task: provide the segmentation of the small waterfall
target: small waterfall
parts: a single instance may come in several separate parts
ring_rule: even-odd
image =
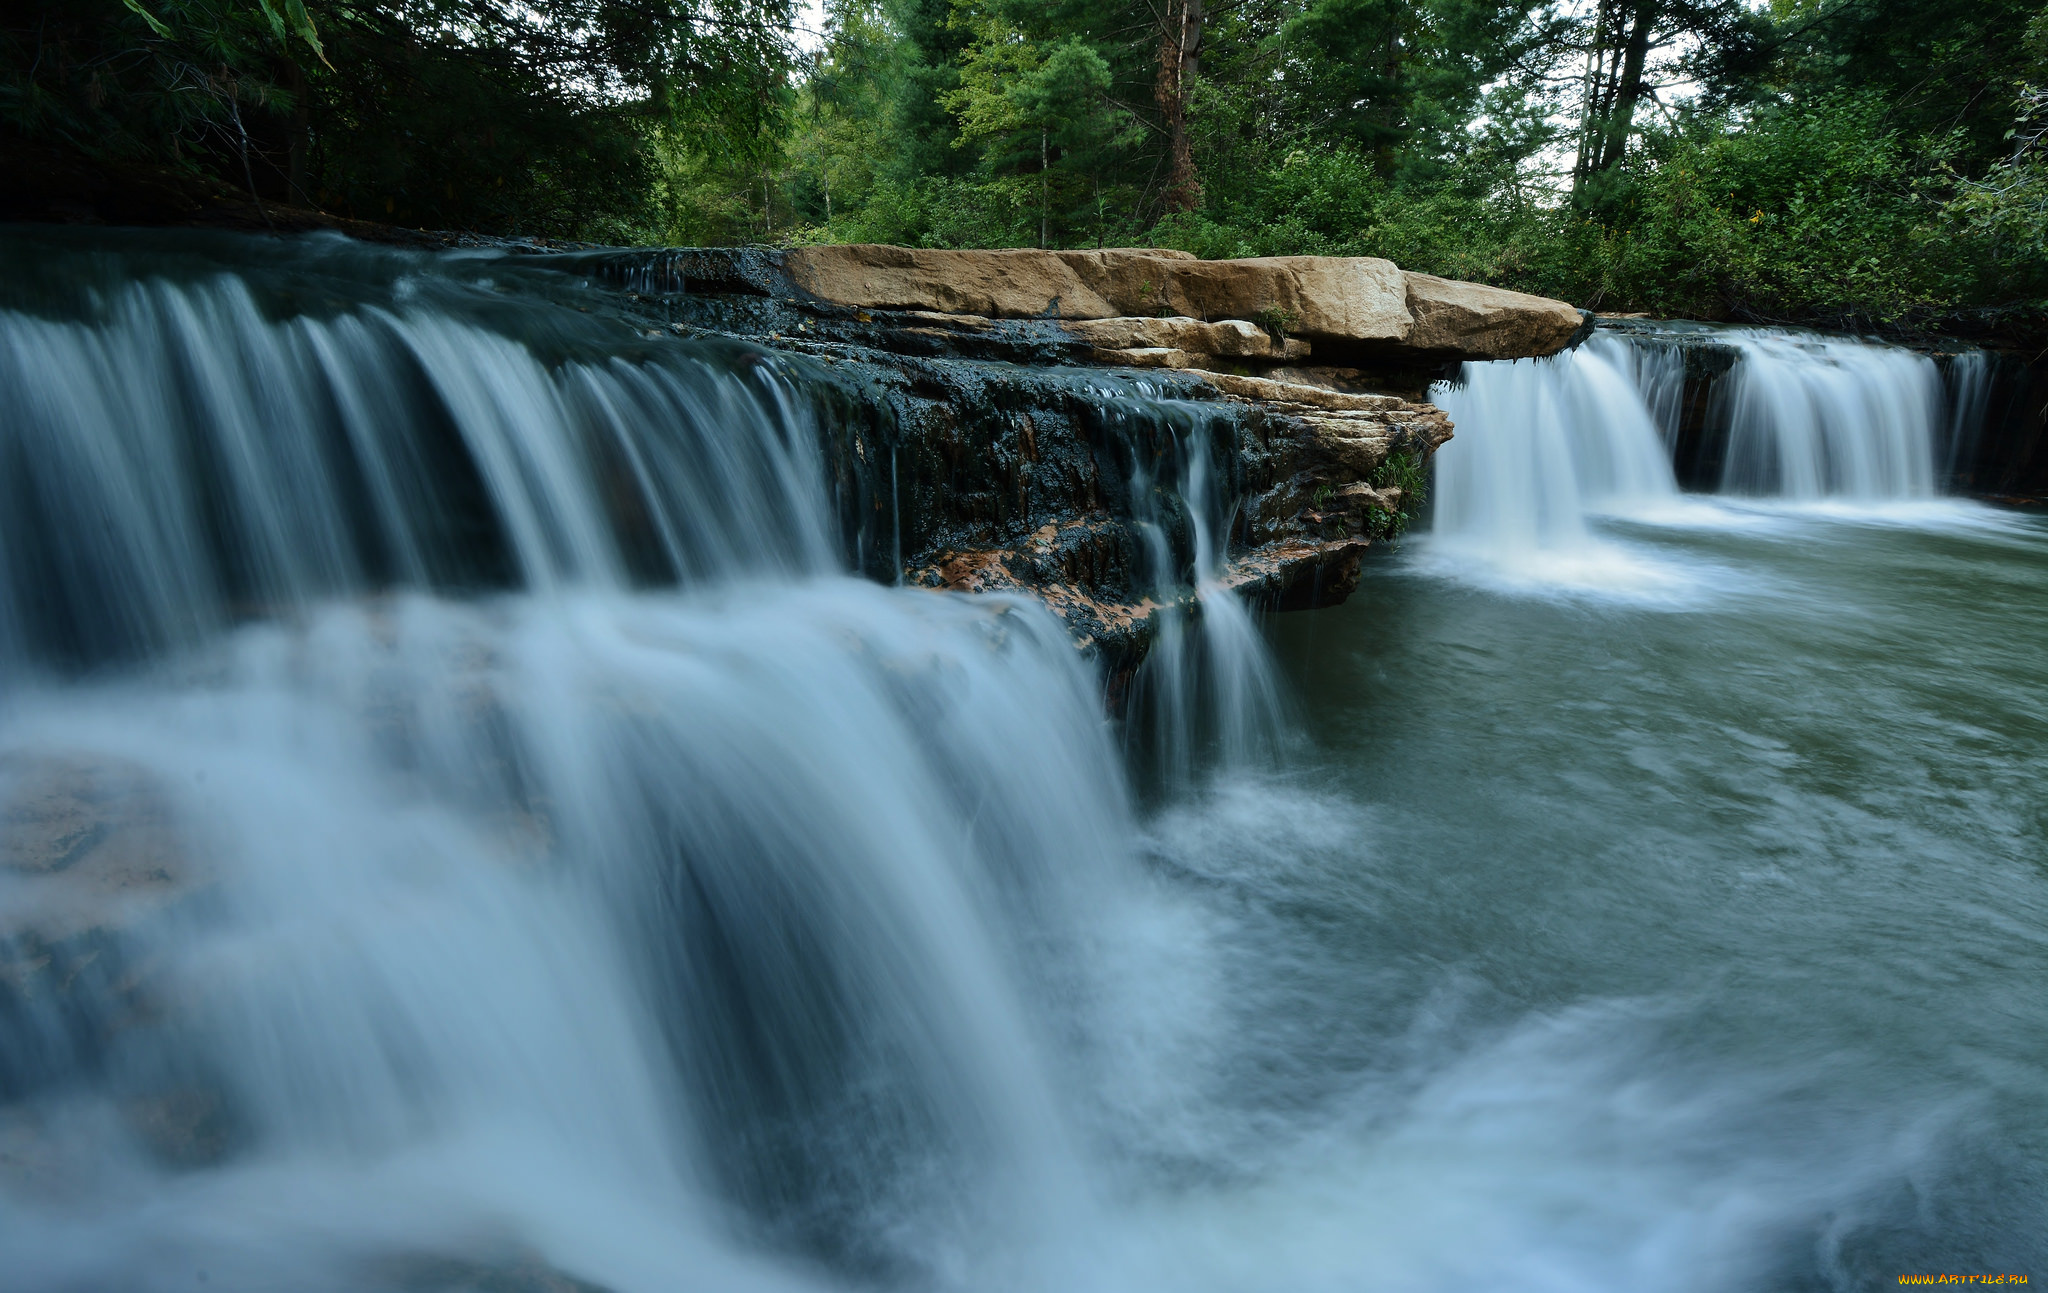
[[[1967,351],[1952,357],[1947,366],[1945,385],[1949,414],[1946,428],[1944,480],[1953,482],[1962,478],[1975,463],[1986,425],[1990,419],[1994,374],[1993,355],[1980,349]]]
[[[1677,495],[1671,459],[1687,436],[1718,452],[1720,492],[1801,501],[1828,499],[1873,502],[1931,497],[1936,491],[1936,445],[1947,445],[1951,477],[1970,456],[1985,415],[1991,366],[1979,351],[1959,356],[1951,362],[1947,395],[1935,362],[1908,350],[1862,341],[1780,331],[1679,325],[1668,331],[1599,332],[1578,350],[1544,361],[1467,364],[1458,383],[1438,387],[1433,398],[1452,415],[1456,439],[1437,457],[1433,550],[1477,560],[1482,566],[1571,579],[1582,558],[1620,555],[1589,528],[1589,517],[1650,510]],[[1687,349],[1698,345],[1733,350],[1732,362],[1704,396],[1688,393]],[[1706,426],[1688,422],[1689,410],[1705,406]]]
[[[1943,420],[1943,392],[1934,361],[1904,349],[1849,340],[1760,330],[1736,330],[1724,335],[1742,356],[1728,376],[1729,442],[1722,480],[1723,492],[1806,500],[1834,497],[1865,501],[1930,497],[1935,493],[1935,438]]]
[[[1675,388],[1680,359],[1673,351],[1638,347],[1598,333],[1580,348],[1546,360],[1466,364],[1459,384],[1438,386],[1431,397],[1452,416],[1456,439],[1437,457],[1433,533],[1437,546],[1511,561],[1547,552],[1585,551],[1597,545],[1586,523],[1590,515],[1670,498],[1677,493],[1665,435],[1642,392]]]
[[[1232,424],[1213,407],[1182,401],[1135,401],[1106,390],[1100,393],[1102,413],[1128,451],[1126,488],[1140,530],[1157,627],[1153,645],[1133,684],[1130,725],[1140,744],[1135,752],[1170,786],[1186,787],[1198,765],[1212,760],[1224,768],[1239,768],[1275,749],[1282,705],[1267,652],[1251,612],[1224,579],[1224,541],[1235,521],[1217,462]],[[1176,590],[1192,587],[1192,603]]]
[[[1631,339],[1625,343],[1625,354],[1613,360],[1623,368],[1669,453],[1675,450],[1682,432],[1685,414],[1686,376],[1684,351],[1677,345],[1646,339]]]
[[[326,597],[392,587],[443,589],[625,585],[768,571],[817,573],[835,568],[814,432],[786,377],[766,363],[731,366],[669,346],[639,357],[593,356],[549,364],[524,345],[443,312],[378,307],[272,322],[244,280],[222,275],[186,286],[161,280],[128,285],[99,300],[85,320],[0,313],[0,449],[6,506],[0,513],[0,678],[29,662],[86,665],[189,645],[242,618],[295,613]]]

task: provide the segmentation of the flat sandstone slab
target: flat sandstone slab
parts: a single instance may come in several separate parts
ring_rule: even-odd
[[[1565,302],[1403,271],[1389,261],[1370,257],[1282,257],[1203,262],[1182,252],[1137,248],[1073,251],[1012,250],[958,251],[871,245],[801,247],[786,253],[786,268],[798,288],[822,300],[856,308],[923,310],[988,318],[1049,318],[1068,324],[1118,319],[1118,337],[1087,338],[1106,349],[1134,349],[1146,344],[1226,355],[1236,348],[1185,344],[1194,338],[1140,336],[1137,319],[1175,317],[1190,321],[1269,326],[1314,344],[1467,359],[1507,359],[1554,354],[1580,329],[1581,314]]]

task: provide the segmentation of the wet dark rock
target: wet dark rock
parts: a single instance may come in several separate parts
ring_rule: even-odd
[[[1223,551],[1223,579],[1258,605],[1287,610],[1338,603],[1356,586],[1359,561],[1372,543],[1397,533],[1407,501],[1379,477],[1396,456],[1406,456],[1416,472],[1451,431],[1441,411],[1386,395],[1357,395],[1237,375],[1020,366],[957,358],[919,358],[826,342],[780,338],[779,345],[814,361],[825,408],[819,418],[847,550],[860,570],[879,580],[954,591],[1022,593],[1038,597],[1065,620],[1077,644],[1103,662],[1113,695],[1142,660],[1161,609],[1195,605],[1195,528],[1178,485],[1200,469],[1214,485],[1213,536]],[[1165,530],[1171,569],[1154,570],[1140,531],[1146,517]]]
[[[1416,504],[1386,474],[1401,459],[1404,479],[1419,481],[1430,455],[1451,434],[1448,419],[1419,396],[1443,366],[1404,359],[1365,367],[1304,367],[1305,345],[1249,323],[1118,315],[1086,322],[849,306],[816,300],[789,279],[774,252],[673,250],[650,253],[601,252],[552,259],[620,293],[623,313],[641,329],[709,339],[739,338],[790,357],[812,398],[848,559],[869,578],[935,589],[1035,595],[1064,619],[1078,645],[1100,661],[1113,699],[1143,659],[1162,609],[1195,607],[1195,527],[1178,488],[1199,468],[1213,485],[1210,525],[1224,561],[1220,579],[1263,608],[1296,609],[1340,603],[1358,583],[1359,563],[1371,545],[1397,535]],[[1156,570],[1142,536],[1147,523],[1165,531],[1169,570]]]

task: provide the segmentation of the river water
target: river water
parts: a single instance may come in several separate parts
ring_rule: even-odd
[[[1451,406],[1438,529],[1375,561],[1348,607],[1254,624],[1201,562],[1206,617],[1146,687],[1154,742],[1193,732],[1187,696],[1225,707],[1213,746],[1140,794],[1095,680],[1042,607],[881,587],[846,574],[802,366],[753,352],[604,330],[542,266],[249,240],[151,248],[24,235],[0,315],[0,969],[0,1289],[25,1293],[791,1290],[1788,1290],[1877,1288],[1909,1272],[2048,1272],[2048,892],[2041,691],[2048,526],[1931,495],[1928,473],[1835,472],[1863,450],[1841,418],[1748,422],[1756,446],[1818,446],[1798,502],[1681,496],[1653,452],[1669,365],[1602,340],[1564,362],[1474,370]],[[1826,361],[1921,389],[1929,373],[1906,356]],[[1826,346],[1762,338],[1758,360],[1797,367]],[[1919,422],[1884,433],[1917,466],[1937,448]],[[1195,473],[1170,487],[1199,515],[1216,483]]]
[[[1586,590],[1580,562],[1563,559],[1557,586],[1466,578],[1424,539],[1373,571],[1345,608],[1272,622],[1281,662],[1303,701],[1302,794],[1286,817],[1320,832],[1316,846],[1241,881],[1301,958],[1295,1043],[1357,1076],[1349,1106],[1402,1166],[1370,1177],[1390,1242],[1429,1288],[1455,1270],[1479,1287],[1872,1289],[1913,1271],[2039,1272],[2048,1252],[2048,795],[2048,719],[2040,702],[2048,650],[2048,523],[1957,503],[1863,512],[1699,505],[1680,523],[1597,526],[1634,591]]]

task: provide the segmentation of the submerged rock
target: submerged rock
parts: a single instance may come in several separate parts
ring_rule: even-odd
[[[0,755],[0,880],[6,899],[0,919],[0,1108],[16,1140],[28,1135],[36,1124],[18,1106],[43,1092],[109,1083],[135,1142],[168,1167],[197,1167],[218,1160],[232,1140],[225,1098],[200,1071],[116,1070],[113,1059],[123,1039],[156,1024],[170,1006],[152,936],[156,923],[192,899],[201,887],[164,789],[140,768],[82,755]],[[0,1153],[0,1167],[36,1167],[34,1152]]]
[[[604,1287],[567,1274],[536,1253],[521,1253],[493,1261],[424,1253],[387,1258],[367,1264],[364,1275],[368,1289],[383,1293],[609,1293]]]

